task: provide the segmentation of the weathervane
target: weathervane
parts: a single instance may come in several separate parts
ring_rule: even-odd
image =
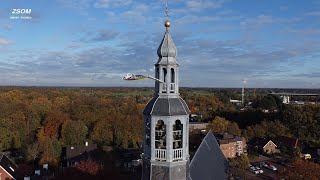
[[[125,80],[136,80],[147,79],[145,78],[151,79],[157,81],[161,83],[165,83],[165,82],[157,78],[147,75],[138,75],[130,73],[126,74],[122,79]],[[166,28],[167,32],[170,25],[170,24],[168,12],[169,12],[168,7],[168,0],[166,0],[166,8],[165,12],[166,16],[166,20],[164,24]],[[166,42],[169,43],[169,41]],[[166,46],[169,47],[169,45]]]
[[[165,24],[164,24],[167,30],[168,30],[168,29],[170,26],[170,24],[168,12],[169,12],[168,9],[168,0],[166,0],[166,12],[165,10],[166,15],[166,19]]]
[[[169,12],[168,9],[168,0],[166,0],[166,12],[165,10],[166,15],[166,19],[167,21],[169,17],[168,12]]]

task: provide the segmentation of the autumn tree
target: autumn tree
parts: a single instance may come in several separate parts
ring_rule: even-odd
[[[100,121],[97,123],[96,123],[92,133],[91,134],[91,138],[93,142],[98,143],[102,145],[112,145],[113,139],[113,126],[110,120],[108,122],[107,118],[105,121]]]
[[[103,166],[98,163],[95,161],[89,160],[85,160],[87,161],[82,161],[74,167],[69,167],[67,168],[61,173],[57,176],[57,179],[75,179],[79,180],[94,179],[107,179],[112,177],[104,177],[103,170]]]
[[[255,137],[257,137],[262,138],[266,136],[266,132],[267,130],[262,125],[258,124],[250,126],[248,126],[245,131],[245,136],[247,140],[249,140]]]
[[[46,134],[44,129],[43,127],[39,129],[37,133],[37,140],[39,143],[40,155],[41,153],[40,160],[40,164],[48,163],[51,165],[56,167],[58,165],[60,156],[61,154],[61,144],[57,139]]]
[[[87,174],[93,175],[97,175],[102,169],[103,168],[102,165],[101,165],[96,162],[91,160],[86,160],[88,161],[80,161],[80,163],[75,167],[82,172],[89,173]]]
[[[241,135],[241,131],[237,123],[229,121],[224,118],[218,116],[217,115],[213,121],[212,119],[212,122],[208,124],[207,128],[210,130],[211,130],[216,133],[227,133],[240,136]]]
[[[228,126],[227,127],[227,132],[230,134],[240,136],[241,134],[241,130],[237,124],[238,123],[233,122],[229,122]]]
[[[46,116],[44,123],[44,129],[46,136],[57,138],[59,135],[59,130],[60,130],[63,123],[70,120],[69,115],[61,112],[59,111],[50,111]]]
[[[230,165],[236,168],[236,171],[233,173],[237,173],[236,174],[245,178],[246,172],[248,169],[250,164],[249,159],[246,154],[242,154],[240,157],[232,158],[234,159],[229,159],[229,161]]]
[[[228,126],[229,122],[223,118],[222,118],[218,116],[217,115],[213,121],[212,119],[212,122],[208,124],[208,128],[214,132],[219,133],[226,133],[227,131]]]
[[[37,157],[38,158],[40,154],[40,144],[37,142],[35,142],[33,143],[27,147],[26,153],[27,159],[32,161],[34,163]]]
[[[14,137],[12,124],[9,120],[5,119],[0,119],[0,151],[7,149],[11,147],[11,142]]]
[[[284,107],[280,114],[281,118],[281,122],[287,127],[289,128],[292,133],[292,135],[298,138],[306,140],[310,140],[319,139],[320,137],[320,126],[319,122],[320,118],[320,105],[318,104],[314,105],[309,105],[299,106],[289,105]]]
[[[82,121],[76,121],[68,120],[62,125],[61,136],[63,141],[65,145],[75,145],[84,144],[88,131],[87,127],[85,125]]]
[[[293,168],[284,168],[278,175],[279,179],[286,178],[284,179],[297,180],[303,179],[314,180],[318,180],[320,176],[320,165],[308,161],[302,160],[298,159],[300,160],[296,160],[292,165],[295,167]]]

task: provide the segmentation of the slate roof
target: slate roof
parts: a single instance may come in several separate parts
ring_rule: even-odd
[[[189,110],[187,105],[183,99],[179,97],[180,98],[165,98],[155,97],[149,101],[146,107],[143,112],[144,115],[158,115],[163,116],[182,115],[186,115],[190,114],[190,110]]]
[[[93,155],[94,156],[97,150],[97,145],[95,144],[89,144],[88,146],[82,145],[77,145],[64,147],[63,150],[65,160],[72,161],[79,161],[88,159],[90,157],[91,159]]]
[[[190,164],[190,176],[192,180],[222,180],[227,179],[228,175],[228,162],[224,155],[223,154],[215,137],[214,136],[210,130],[206,136],[201,143],[192,160]]]
[[[175,58],[177,54],[177,50],[175,45],[170,34],[169,30],[166,30],[165,34],[158,48],[157,53],[159,57],[159,58],[164,57],[171,57]]]
[[[15,164],[6,156],[2,154],[0,156],[0,166],[4,169],[15,179],[19,178],[18,177],[18,173],[17,172],[18,168],[16,164]]]
[[[232,142],[243,141],[243,138],[241,137],[228,134],[216,134],[215,136],[217,139],[220,145],[221,144],[228,144]]]

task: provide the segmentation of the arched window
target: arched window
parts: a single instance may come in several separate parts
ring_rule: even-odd
[[[159,68],[157,66],[156,71],[156,78],[160,79],[159,78]]]
[[[147,117],[146,121],[145,132],[145,137],[146,145],[150,147],[151,143],[151,135],[150,137],[151,130],[151,126],[150,121]]]
[[[162,120],[158,120],[158,121],[155,128],[155,148],[158,149],[166,149],[166,126]]]
[[[182,145],[183,141],[182,143],[183,129],[183,125],[180,120],[176,120],[174,125],[173,126],[173,147],[174,149],[178,149],[182,148]]]
[[[171,68],[171,83],[175,83],[175,72],[173,68]]]
[[[166,68],[163,68],[163,81],[166,82],[167,71]]]

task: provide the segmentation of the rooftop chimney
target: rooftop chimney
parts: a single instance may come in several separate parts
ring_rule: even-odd
[[[86,146],[88,146],[88,142],[86,140],[85,145]]]
[[[35,175],[40,175],[40,170],[35,170]]]

